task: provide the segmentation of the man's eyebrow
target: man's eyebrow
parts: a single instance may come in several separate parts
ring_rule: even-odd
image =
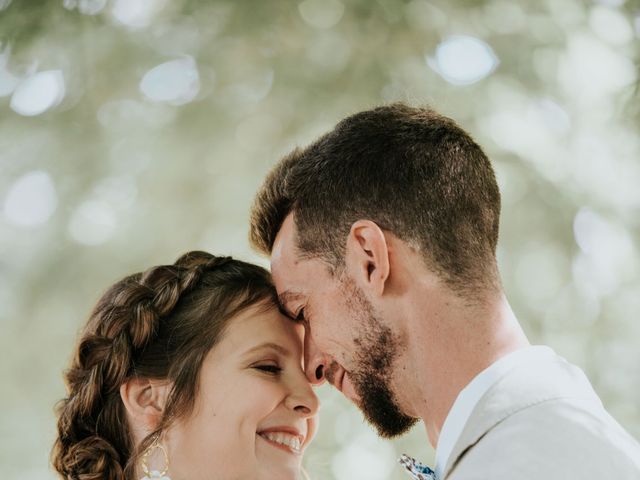
[[[244,352],[244,355],[248,355],[257,351],[263,350],[267,350],[269,349],[274,350],[281,354],[285,356],[290,356],[291,352],[288,349],[281,345],[273,342],[267,342],[260,344],[253,347]]]
[[[288,303],[300,299],[303,295],[299,292],[295,291],[287,290],[278,295],[278,300],[280,307],[284,312],[288,316],[292,317],[293,315],[287,307]]]

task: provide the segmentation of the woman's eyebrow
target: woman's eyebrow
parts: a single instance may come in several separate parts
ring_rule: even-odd
[[[285,356],[290,356],[291,352],[285,347],[279,344],[272,342],[267,342],[260,344],[253,347],[244,352],[244,355],[248,355],[256,352],[262,350],[274,350],[281,354]]]

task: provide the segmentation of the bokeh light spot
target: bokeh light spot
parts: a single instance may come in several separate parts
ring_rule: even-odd
[[[592,30],[602,39],[610,44],[618,46],[623,45],[629,42],[633,39],[633,29],[629,22],[623,14],[617,10],[601,6],[597,6],[592,9],[589,19],[589,24]]]
[[[10,188],[4,203],[4,214],[9,221],[17,225],[30,227],[39,225],[48,221],[56,209],[57,205],[57,199],[56,190],[52,180],[47,172],[37,170],[26,174],[17,179]]]
[[[627,0],[594,0],[597,2],[596,3],[607,6],[612,7],[618,7],[622,6],[625,2]]]
[[[80,205],[75,211],[72,216],[69,223],[68,230],[72,238],[79,243],[86,245],[93,246],[99,245],[108,241],[114,234],[117,222],[116,215],[112,207],[106,202],[95,200],[88,200]]]
[[[636,69],[631,59],[605,44],[595,36],[581,33],[569,36],[565,53],[561,55],[558,70],[558,81],[567,93],[581,103],[586,104],[591,104],[599,99],[606,98],[607,95],[633,83],[637,78]]]
[[[64,76],[60,70],[51,70],[37,73],[21,81],[16,87],[13,93],[10,103],[10,108],[17,113],[24,116],[33,116],[41,114],[50,109],[58,105],[64,97],[65,93],[65,87]]]
[[[138,192],[134,176],[128,172],[121,175],[108,177],[99,182],[94,188],[95,199],[102,200],[120,211],[132,208],[135,204]]]
[[[568,282],[569,276],[564,274],[569,271],[565,255],[552,243],[532,242],[521,251],[516,263],[515,277],[519,290],[532,308],[538,308],[542,310],[547,306],[549,301],[553,300],[563,285]]]
[[[104,9],[107,4],[107,0],[79,0],[78,8],[81,13],[87,15],[96,15],[100,13]]]
[[[533,111],[531,113],[540,117],[543,123],[552,131],[559,134],[564,134],[568,133],[571,126],[571,120],[566,110],[557,103],[548,98],[541,98],[534,102],[532,106]]]
[[[574,219],[574,234],[576,242],[582,251],[587,254],[596,254],[604,250],[614,251],[617,250],[622,250],[623,255],[627,256],[632,254],[632,243],[626,230],[608,221],[588,208],[584,207],[579,210]]]
[[[174,105],[181,105],[190,102],[196,97],[200,89],[200,78],[195,60],[189,56],[169,61],[161,64],[153,68],[146,73],[142,79],[139,87],[141,92],[149,99],[156,102],[162,102]]]
[[[584,207],[579,210],[574,219],[573,226],[575,239],[582,252],[574,259],[573,266],[574,279],[578,285],[584,284],[593,288],[603,294],[611,293],[624,281],[635,276],[636,264],[630,261],[635,255],[632,241],[626,229],[605,219],[588,208]]]
[[[19,78],[11,73],[8,69],[7,66],[10,55],[10,48],[6,47],[0,54],[0,97],[8,96],[12,93],[19,82]]]
[[[114,18],[120,23],[134,29],[147,27],[153,18],[166,4],[166,0],[115,0],[111,11]]]
[[[455,85],[467,85],[475,83],[489,75],[499,65],[499,60],[489,45],[478,38],[464,35],[454,35],[443,40],[436,48],[435,56],[426,58],[427,64],[447,81]]]
[[[345,8],[343,4],[338,0],[305,0],[298,5],[299,12],[301,16],[306,23],[316,28],[323,29],[327,29],[333,27],[340,21],[343,16]]]

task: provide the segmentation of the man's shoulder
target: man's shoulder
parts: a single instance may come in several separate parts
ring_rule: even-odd
[[[449,480],[468,480],[478,478],[505,479],[509,478],[536,479],[541,477],[553,479],[580,478],[640,479],[640,445],[603,410],[594,409],[592,404],[569,398],[558,398],[541,402],[515,412],[494,426],[458,457],[457,463],[450,473]]]
[[[540,468],[553,468],[559,472],[565,467],[570,470],[607,468],[607,461],[602,461],[603,452],[611,452],[610,458],[617,456],[619,451],[631,452],[635,457],[640,458],[640,447],[605,410],[582,370],[551,352],[531,363],[520,365],[510,371],[490,388],[476,406],[449,460],[446,472],[452,479],[483,478],[469,476],[468,470],[484,466],[495,471],[484,478],[500,478],[501,471],[508,477],[529,478],[525,473],[541,475]],[[628,478],[640,478],[640,459],[628,464],[635,469],[635,476]],[[563,478],[575,478],[573,474]]]
[[[597,408],[592,403],[574,398],[558,398],[536,404],[521,410],[505,419],[489,431],[478,444],[485,443],[487,447],[498,444],[517,449],[530,449],[534,446],[531,457],[545,459],[565,457],[569,451],[574,453],[586,463],[585,456],[594,455],[599,459],[604,456],[613,455],[621,455],[634,459],[640,475],[640,444],[609,415],[604,408]]]
[[[583,407],[593,411],[602,409],[602,404],[582,370],[566,361],[549,349],[534,359],[520,364],[511,369],[490,387],[476,405],[466,425],[457,445],[459,449],[465,448],[464,443],[472,444],[494,427],[519,412],[539,406],[531,411],[539,411],[552,405],[552,401],[561,399],[572,404],[580,403]]]

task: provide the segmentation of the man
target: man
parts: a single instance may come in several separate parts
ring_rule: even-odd
[[[271,255],[272,272],[284,312],[305,324],[305,368],[310,381],[317,384],[326,379],[360,408],[382,437],[400,436],[419,420],[423,420],[429,440],[436,449],[435,475],[439,480],[612,478],[640,479],[640,445],[609,416],[583,373],[546,347],[530,345],[504,295],[495,258],[501,198],[489,159],[471,137],[451,120],[430,110],[395,104],[352,115],[307,148],[295,150],[274,167],[256,198],[251,217],[251,242],[261,251]]]

